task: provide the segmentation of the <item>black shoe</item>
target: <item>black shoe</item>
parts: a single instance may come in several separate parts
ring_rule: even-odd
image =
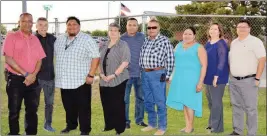
[[[145,127],[149,126],[143,122],[140,123],[137,124],[137,125]]]
[[[72,130],[76,130],[74,129],[66,128],[62,130],[61,133],[61,134],[65,134],[70,132]]]
[[[130,129],[130,124],[126,123],[126,127],[124,128],[129,129]]]
[[[210,127],[205,128],[208,130],[209,130],[212,128]]]
[[[89,135],[89,132],[81,132],[80,136],[81,135]]]
[[[234,131],[230,134],[228,135],[240,135]]]

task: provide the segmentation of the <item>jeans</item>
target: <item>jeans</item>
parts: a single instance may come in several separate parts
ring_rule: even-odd
[[[39,89],[43,89],[44,94],[45,108],[45,124],[43,125],[47,126],[45,125],[51,126],[52,120],[53,106],[54,100],[55,84],[54,80],[47,81],[43,80],[41,80],[39,79],[38,81],[40,85],[41,88]]]
[[[19,116],[21,108],[22,101],[24,98],[25,112],[25,122],[27,125],[25,126],[25,130],[27,135],[36,135],[37,133],[38,119],[37,113],[39,104],[40,96],[40,91],[38,86],[38,82],[36,81],[32,84],[29,86],[27,86],[23,83],[25,79],[24,77],[13,74],[9,72],[8,75],[6,90],[8,96],[8,100],[9,118],[8,116],[9,123],[9,127],[10,131],[9,135],[19,135]]]
[[[126,119],[126,123],[128,124],[132,123],[131,122],[129,118],[129,110],[130,100],[130,96],[132,85],[134,86],[135,94],[135,123],[138,124],[142,122],[143,122],[144,116],[144,100],[143,91],[141,85],[141,81],[140,77],[131,77],[128,81],[126,85],[124,101],[125,101]]]
[[[160,82],[160,78],[162,74],[166,73],[167,72],[163,69],[164,70],[160,70],[148,72],[142,71],[141,77],[142,81],[142,87],[144,91],[144,102],[146,110],[148,114],[148,122],[149,126],[156,128],[158,123],[158,129],[165,131],[167,126],[167,117],[166,98],[166,81]],[[156,113],[155,106],[157,107],[157,111]]]

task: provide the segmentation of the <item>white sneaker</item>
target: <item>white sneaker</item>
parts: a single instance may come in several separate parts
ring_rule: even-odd
[[[141,129],[141,131],[146,132],[151,131],[157,128],[153,128],[152,126],[148,126],[146,127]]]

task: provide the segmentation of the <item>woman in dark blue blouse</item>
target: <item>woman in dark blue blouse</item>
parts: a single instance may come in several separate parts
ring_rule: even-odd
[[[228,82],[229,75],[228,54],[228,47],[226,42],[224,41],[223,36],[223,32],[222,28],[219,24],[215,23],[213,23],[210,27],[208,31],[208,34],[209,40],[206,44],[205,48],[206,48],[208,59],[208,65],[205,79],[204,80],[204,84],[206,84],[207,90],[206,89],[206,94],[208,101],[210,112],[209,120],[207,129],[214,133],[224,132],[223,115],[223,106],[222,99],[224,94],[224,90],[226,85]]]

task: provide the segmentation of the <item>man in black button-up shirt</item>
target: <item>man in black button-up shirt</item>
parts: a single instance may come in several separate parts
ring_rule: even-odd
[[[46,18],[45,18],[40,17],[37,21],[36,27],[37,29],[36,35],[40,41],[47,57],[43,59],[42,60],[42,65],[37,77],[38,77],[38,81],[40,85],[40,89],[44,88],[43,89],[45,98],[45,119],[44,128],[48,131],[52,132],[56,131],[52,128],[51,124],[52,122],[53,105],[54,97],[55,85],[54,76],[55,78],[53,59],[54,47],[54,43],[56,39],[57,38],[52,35],[47,33],[48,27],[48,22]]]

